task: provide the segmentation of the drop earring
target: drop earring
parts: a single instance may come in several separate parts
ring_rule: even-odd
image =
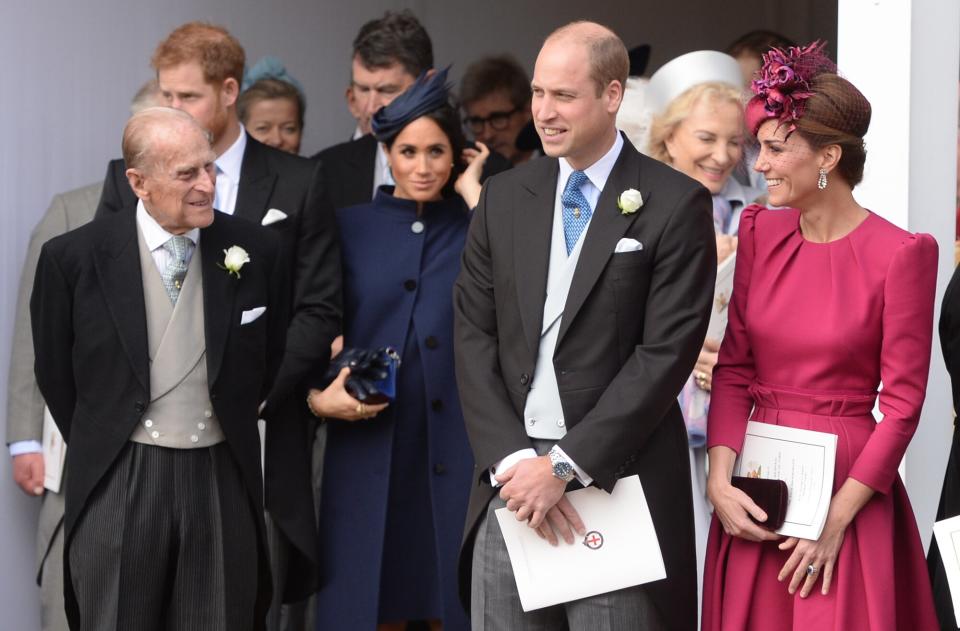
[[[827,171],[822,167],[819,169],[819,173],[817,183],[818,189],[823,190],[826,188],[828,183],[827,178]]]

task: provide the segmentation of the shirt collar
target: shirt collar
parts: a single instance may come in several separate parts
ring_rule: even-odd
[[[247,141],[245,129],[241,123],[239,136],[232,145],[222,154],[216,158],[215,163],[221,173],[227,176],[232,181],[239,182],[243,158]]]
[[[602,191],[611,172],[622,149],[624,144],[622,136],[618,129],[616,136],[615,141],[609,150],[598,160],[583,171],[593,186]],[[560,178],[560,182],[565,184],[568,180],[570,175],[575,169],[567,162],[566,158],[559,159]]]
[[[148,249],[152,252],[158,248],[162,247],[168,240],[175,236],[164,229],[159,224],[147,211],[142,200],[138,200],[136,215],[137,222],[143,236]],[[190,239],[195,246],[198,243],[199,237],[199,229],[195,228],[182,235]]]

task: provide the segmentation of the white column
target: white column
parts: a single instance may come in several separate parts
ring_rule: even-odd
[[[958,66],[960,62],[960,4],[955,0],[838,0],[838,66],[841,74],[851,80],[871,102],[873,114],[867,141],[867,162],[864,181],[855,191],[856,198],[864,206],[908,230],[933,234],[940,246],[940,256],[932,358],[927,396],[919,426],[906,456],[906,483],[925,547],[929,543],[952,433],[952,403],[950,386],[936,334],[936,324],[945,287],[953,274],[958,110]]]

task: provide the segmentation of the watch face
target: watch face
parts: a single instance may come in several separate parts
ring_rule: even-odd
[[[571,464],[561,461],[553,463],[553,470],[554,476],[566,481],[567,481],[573,477],[573,470]]]

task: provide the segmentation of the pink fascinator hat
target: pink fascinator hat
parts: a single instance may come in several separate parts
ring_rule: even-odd
[[[796,129],[795,122],[803,116],[807,100],[814,94],[810,87],[814,78],[823,73],[836,73],[836,65],[822,52],[826,43],[817,40],[804,47],[790,47],[785,50],[773,48],[763,55],[763,64],[750,86],[755,95],[746,106],[745,117],[748,128],[755,136],[762,123],[769,119],[778,119],[780,123],[788,125],[788,133]]]

